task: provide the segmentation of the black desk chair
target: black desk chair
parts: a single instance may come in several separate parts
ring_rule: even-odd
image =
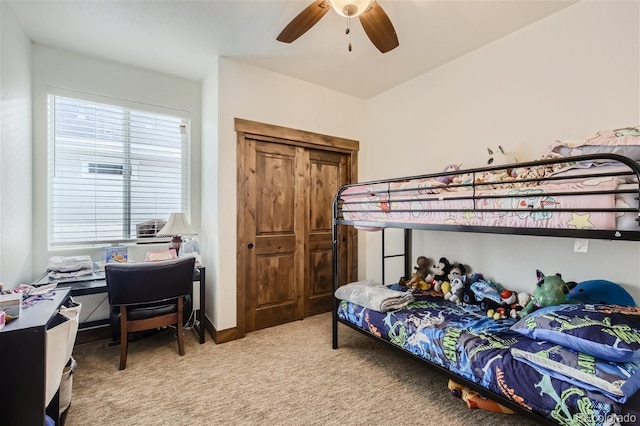
[[[112,327],[120,325],[120,370],[125,369],[128,346],[128,333],[155,329],[171,325],[176,326],[179,354],[184,356],[183,329],[182,331],[184,297],[192,291],[195,258],[187,257],[169,261],[119,264],[115,263],[105,265],[105,273],[109,302],[112,308],[111,315],[111,321]]]

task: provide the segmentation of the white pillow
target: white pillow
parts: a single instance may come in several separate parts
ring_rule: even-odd
[[[557,153],[563,156],[571,156],[604,153],[611,153],[625,156],[635,161],[640,161],[640,125],[638,126],[621,128],[612,130],[600,131],[596,133],[582,142],[577,144],[569,142],[563,142],[559,141],[551,147],[552,152]]]

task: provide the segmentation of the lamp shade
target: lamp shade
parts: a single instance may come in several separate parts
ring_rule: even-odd
[[[197,233],[191,226],[186,218],[185,213],[172,213],[164,227],[158,232],[157,236],[164,236],[168,235],[172,236],[181,235],[196,235]]]

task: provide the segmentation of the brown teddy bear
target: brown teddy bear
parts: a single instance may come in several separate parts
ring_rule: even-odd
[[[430,265],[433,264],[431,260],[424,256],[419,256],[416,262],[418,266],[413,267],[416,271],[412,274],[411,280],[405,282],[405,285],[411,288],[416,289],[427,290],[431,289],[433,278],[431,271]]]

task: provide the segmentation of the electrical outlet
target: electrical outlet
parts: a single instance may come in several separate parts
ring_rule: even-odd
[[[574,243],[574,252],[577,253],[587,253],[588,249],[588,239],[576,239]]]

